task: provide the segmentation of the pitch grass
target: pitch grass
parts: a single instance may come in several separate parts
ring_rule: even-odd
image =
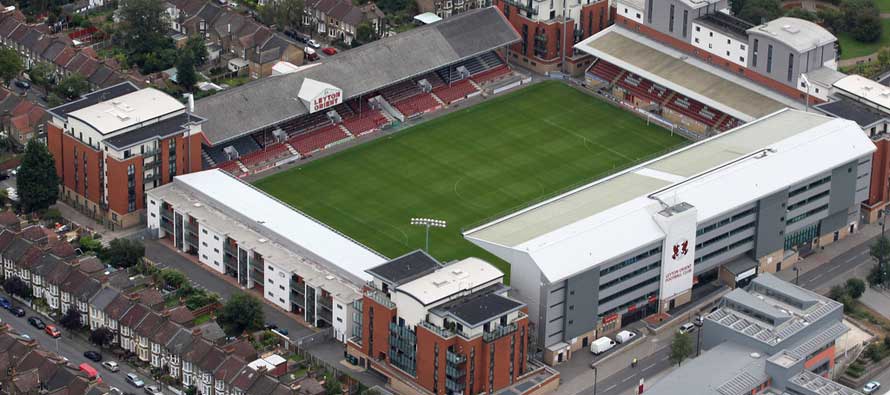
[[[508,264],[461,238],[461,228],[519,208],[568,188],[626,167],[630,164],[683,144],[684,140],[619,109],[558,82],[547,81],[429,121],[395,134],[257,181],[258,187],[386,256],[393,257],[424,247],[424,229],[409,225],[410,217],[425,217],[447,220],[448,228],[430,230],[430,253],[444,262],[474,256],[489,260],[509,276]]]

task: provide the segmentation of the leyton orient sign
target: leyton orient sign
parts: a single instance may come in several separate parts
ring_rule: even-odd
[[[310,113],[312,113],[330,108],[342,103],[342,91],[338,89],[325,89],[320,92],[320,94],[313,98],[310,103]]]

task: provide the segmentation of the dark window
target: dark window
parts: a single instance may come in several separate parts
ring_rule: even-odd
[[[687,36],[688,24],[688,10],[684,10],[683,13],[683,19],[682,34],[684,38]]]
[[[768,46],[767,62],[766,69],[767,73],[771,73],[772,67],[772,59],[773,47],[770,43]]]
[[[759,41],[758,39],[754,39],[752,55],[752,65],[753,67],[757,67],[757,54]]]
[[[793,66],[794,60],[794,56],[793,54],[789,54],[788,64],[787,73],[787,80],[790,82],[792,79]]]
[[[674,17],[675,7],[672,3],[670,6],[669,13],[669,32],[673,32],[674,30]]]

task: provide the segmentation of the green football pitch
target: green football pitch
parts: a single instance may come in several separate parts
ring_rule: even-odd
[[[448,261],[473,256],[488,260],[509,275],[508,264],[463,239],[460,230],[473,224],[505,214],[569,188],[605,175],[684,144],[684,140],[619,109],[558,82],[548,80],[429,121],[397,133],[259,180],[255,184],[260,188],[386,256],[394,257],[425,246],[425,229],[408,224],[412,216],[447,220],[447,228],[430,230],[430,253],[441,260]]]

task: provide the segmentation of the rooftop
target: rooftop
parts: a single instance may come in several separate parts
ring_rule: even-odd
[[[772,20],[764,24],[748,29],[748,34],[761,34],[768,35],[788,45],[792,48],[799,52],[804,52],[837,41],[836,37],[827,30],[815,23],[798,18],[788,17],[781,17]]]
[[[181,132],[187,129],[188,125],[192,124],[203,123],[204,119],[195,115],[186,113],[181,113],[171,117],[131,130],[125,133],[106,138],[104,142],[108,145],[118,150],[122,150],[146,141],[167,137]]]
[[[335,85],[342,90],[344,100],[375,91],[392,84],[518,41],[520,37],[500,12],[493,7],[464,12],[438,23],[423,26],[366,44],[321,61],[320,65],[292,73],[260,79],[197,101],[195,113],[208,120],[204,132],[210,143],[215,145],[308,113],[308,108],[296,98],[305,78]]]
[[[409,295],[425,306],[427,306],[466,290],[503,278],[503,273],[489,263],[477,258],[471,257],[442,267],[436,271],[397,287],[397,291]]]
[[[366,270],[371,275],[392,283],[396,285],[413,280],[421,276],[431,273],[440,267],[440,263],[434,258],[422,250],[415,250],[383,264]]]
[[[706,63],[670,47],[652,40],[645,36],[617,25],[614,25],[575,45],[576,49],[588,53],[700,102],[744,121],[750,121],[787,107],[800,108],[801,106],[793,100],[720,68]]]
[[[760,355],[753,349],[731,342],[724,342],[695,358],[690,360],[669,373],[645,392],[651,395],[718,395],[751,393],[751,390],[757,388],[769,379],[765,371],[766,363],[766,356]],[[689,380],[692,376],[696,377],[695,385],[690,385]]]
[[[488,223],[463,232],[466,239],[509,261],[524,259],[534,261],[550,282],[560,280],[638,248],[663,239],[664,233],[653,219],[649,211],[657,208],[657,203],[646,195],[654,194],[670,204],[686,202],[697,208],[699,221],[704,221],[846,163],[856,158],[871,154],[876,148],[855,123],[818,114],[787,109],[575,189]]]
[[[789,381],[789,387],[797,387],[795,392],[805,394],[810,393],[820,395],[861,395],[862,393],[826,378],[820,375],[805,370],[800,373],[792,377]]]
[[[834,83],[834,87],[841,95],[848,96],[867,102],[884,109],[884,111],[890,111],[890,87],[859,75],[852,74],[845,77]]]
[[[746,43],[748,35],[747,30],[755,26],[754,25],[746,21],[722,12],[712,12],[714,13],[709,13],[695,20],[696,21],[729,34]]]
[[[136,85],[131,82],[125,82],[106,88],[94,91],[84,95],[78,99],[60,106],[48,110],[56,116],[62,118],[67,117],[67,114],[96,104],[102,101],[109,100],[120,96],[138,91],[139,89]]]
[[[495,292],[490,292],[479,295],[479,293],[473,293],[448,304],[448,306],[441,306],[443,312],[453,317],[467,327],[476,327],[499,317],[520,309],[525,306],[525,304]]]
[[[888,118],[887,114],[883,113],[872,106],[867,105],[852,99],[842,97],[837,100],[819,104],[813,107],[822,112],[839,118],[851,120],[857,123],[860,127],[865,128]]]
[[[66,113],[69,117],[78,119],[94,128],[103,135],[108,134],[138,125],[143,122],[152,121],[158,118],[184,109],[184,105],[177,100],[162,91],[152,88],[147,88],[95,103],[89,106]]]

